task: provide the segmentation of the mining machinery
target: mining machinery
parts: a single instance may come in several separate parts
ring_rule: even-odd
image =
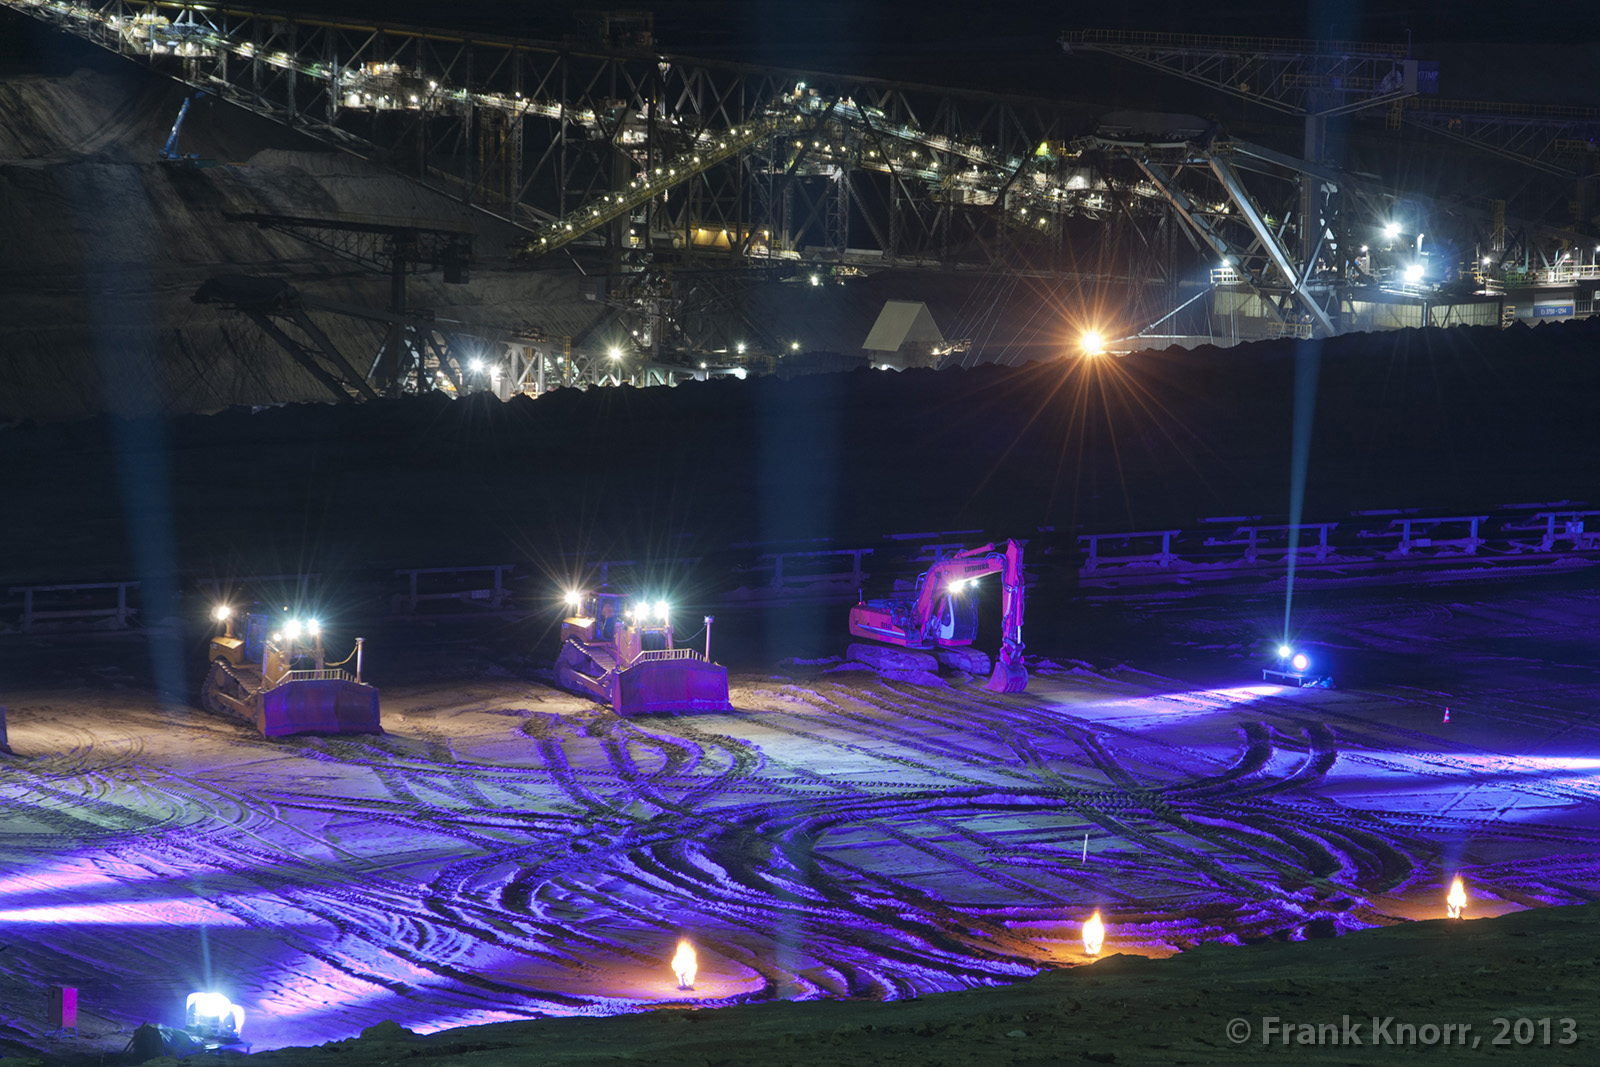
[[[664,600],[653,602],[610,592],[571,591],[565,596],[570,613],[562,622],[561,649],[554,669],[559,686],[610,705],[620,716],[664,712],[731,710],[726,668],[711,661],[698,650],[675,646],[669,606]]]
[[[1000,573],[1002,585],[1002,643],[986,688],[1000,694],[1024,691],[1028,678],[1023,659],[1022,629],[1024,598],[1021,545],[1012,539],[999,551],[993,543],[962,551],[932,564],[906,593],[878,599],[863,599],[849,611],[849,634],[882,644],[876,645],[850,644],[849,659],[875,666],[924,663],[930,668],[942,663],[977,675],[988,671],[988,656],[969,648],[977,634],[976,582],[990,574]],[[915,650],[932,654],[906,657],[898,649]]]
[[[244,717],[266,738],[297,734],[381,734],[378,690],[360,680],[364,640],[357,637],[355,648],[345,660],[332,664],[327,663],[321,628],[316,619],[280,618],[261,610],[244,613],[241,635],[231,607],[219,604],[212,616],[224,631],[210,640],[210,668],[201,690],[202,706],[210,712]],[[342,668],[354,660],[353,674]]]

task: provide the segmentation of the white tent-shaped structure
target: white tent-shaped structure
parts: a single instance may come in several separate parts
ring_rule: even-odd
[[[874,365],[888,365],[900,369],[915,366],[935,366],[946,342],[927,307],[921,302],[891,300],[886,302],[862,346]]]

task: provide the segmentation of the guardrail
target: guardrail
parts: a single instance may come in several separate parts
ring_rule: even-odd
[[[508,595],[506,580],[514,569],[515,564],[497,564],[460,567],[413,568],[395,570],[394,575],[408,578],[408,592],[396,596],[393,602],[396,613],[415,615],[421,603],[448,600],[471,602],[486,602],[490,609],[497,610],[503,606]],[[419,580],[421,576],[449,576],[459,582],[463,577],[492,573],[493,586],[471,586],[431,591],[420,591]]]
[[[11,595],[22,594],[21,628],[24,633],[32,633],[38,624],[70,620],[114,620],[118,628],[125,628],[138,609],[129,605],[128,591],[139,588],[139,581],[16,586],[8,588]],[[42,593],[51,605],[81,605],[85,599],[99,599],[92,594],[115,589],[115,601],[109,604],[91,604],[87,606],[55,606],[40,608],[37,603]]]
[[[1166,568],[1179,559],[1172,549],[1173,538],[1180,534],[1181,530],[1162,530],[1112,534],[1089,534],[1076,536],[1079,543],[1087,542],[1087,553],[1079,571],[1086,574],[1094,572],[1103,566],[1126,566],[1132,564],[1153,563]],[[1125,551],[1109,554],[1104,551],[1103,544],[1119,547]],[[1144,550],[1153,547],[1154,539],[1159,539],[1160,548],[1154,551]],[[1141,551],[1126,551],[1137,546]]]
[[[1367,569],[1471,561],[1474,575],[1494,566],[1600,553],[1600,510],[1565,500],[1552,503],[1509,505],[1481,515],[1425,515],[1418,508],[1355,512],[1345,521],[1293,524],[1264,523],[1255,515],[1200,519],[1195,528],[1083,533],[1039,526],[1028,538],[1027,579],[1033,585],[1045,574],[1074,574],[1083,585],[1104,588],[1177,576],[1225,580],[1231,575],[1282,573],[1289,556],[1289,534],[1296,533],[1295,557],[1302,567],[1336,568],[1339,578],[1354,578]],[[654,584],[695,589],[695,610],[792,598],[818,603],[843,603],[872,577],[893,578],[898,589],[909,589],[913,577],[955,549],[995,539],[988,531],[974,531],[962,542],[952,531],[895,535],[877,539],[872,546],[834,546],[818,541],[735,545],[714,555],[647,560],[615,560],[579,565],[583,575],[609,580],[609,568],[621,566],[642,577],[674,576]],[[366,617],[394,591],[394,575],[406,579],[405,591],[392,596],[392,610],[412,613],[426,603],[456,601],[503,609],[514,601],[510,580],[516,565],[506,564],[351,572],[326,580],[342,605],[343,618]],[[137,581],[11,585],[0,632],[33,633],[54,629],[127,627],[141,622]],[[182,605],[183,615],[197,622],[209,612],[214,592],[276,582],[284,589],[307,589],[319,575],[286,575],[232,580],[185,578],[187,595],[207,602]],[[555,605],[560,589],[543,589],[529,606]],[[424,578],[454,585],[430,589]],[[867,556],[873,559],[873,575],[865,571]],[[678,649],[656,659],[688,654]],[[781,549],[755,555],[762,547]]]
[[[1317,562],[1325,562],[1329,553],[1329,533],[1338,523],[1240,525],[1230,538],[1206,537],[1205,546],[1244,545],[1244,561],[1253,564],[1259,560],[1263,549],[1278,554],[1278,560],[1286,560],[1291,553],[1290,542],[1294,543],[1293,554],[1310,553]],[[1308,547],[1301,544],[1293,535],[1312,530],[1318,531],[1318,542]]]

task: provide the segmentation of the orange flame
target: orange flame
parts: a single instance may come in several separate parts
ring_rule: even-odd
[[[680,989],[687,990],[693,989],[697,968],[696,952],[686,938],[679,942],[676,953],[671,962],[672,969],[677,977]]]
[[[1097,956],[1101,950],[1105,934],[1105,926],[1097,909],[1088,921],[1083,924],[1083,941],[1086,954],[1090,956]]]
[[[1467,898],[1461,876],[1455,876],[1451,888],[1447,896],[1447,918],[1461,918],[1463,910],[1467,902]]]

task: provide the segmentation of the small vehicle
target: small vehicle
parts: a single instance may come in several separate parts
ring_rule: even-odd
[[[233,611],[226,605],[218,605],[212,616],[225,630],[210,640],[211,667],[201,689],[201,705],[210,712],[242,716],[267,737],[307,733],[330,734],[382,734],[378,690],[360,680],[364,639],[357,637],[355,650],[340,664],[327,665],[320,624],[314,619],[280,619],[259,611],[244,614],[243,636],[236,635]],[[355,660],[354,675],[342,669],[342,663]]]
[[[561,649],[554,667],[558,686],[610,705],[620,715],[681,711],[726,711],[731,709],[726,668],[711,661],[697,649],[676,647],[666,601],[648,602],[609,592],[571,591],[565,598],[572,613],[562,620]]]
[[[1332,688],[1333,678],[1321,656],[1314,657],[1305,649],[1297,649],[1286,642],[1275,648],[1276,658],[1273,666],[1263,667],[1263,680],[1289,686]]]
[[[978,673],[987,672],[987,656],[969,649],[977,635],[977,603],[967,595],[977,580],[991,573],[1002,574],[1002,643],[986,688],[1001,693],[1022,692],[1028,685],[1023,656],[1022,627],[1025,589],[1021,563],[1022,547],[1012,539],[1001,552],[992,544],[965,550],[935,563],[918,578],[912,592],[881,599],[864,599],[850,610],[849,631],[852,635],[904,649],[932,651],[935,660]],[[873,665],[887,658],[869,646],[851,644],[850,657]]]

